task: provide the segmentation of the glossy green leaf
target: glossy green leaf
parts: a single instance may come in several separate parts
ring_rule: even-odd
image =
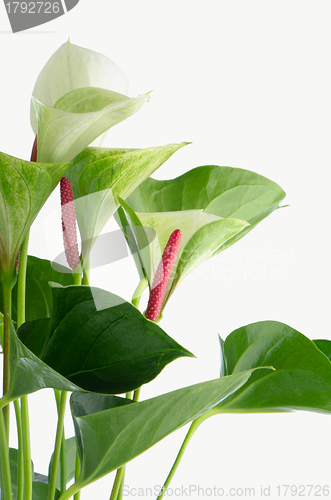
[[[20,397],[37,391],[44,388],[51,388],[68,391],[75,391],[82,392],[82,389],[78,387],[74,384],[55,371],[41,360],[20,341],[11,322],[10,325],[10,385],[9,390],[0,400],[0,408],[7,405],[10,402]]]
[[[248,380],[252,371],[248,371],[188,387],[141,402],[135,402],[122,398],[89,394],[82,397],[74,394],[71,398],[71,406],[79,449],[81,456],[81,473],[77,483],[82,487],[89,484],[121,466],[139,455],[177,429],[214,407],[218,402],[234,392]]]
[[[137,212],[164,212],[199,209],[222,218],[234,218],[247,221],[250,225],[237,235],[234,236],[218,249],[217,253],[227,248],[250,231],[262,220],[278,208],[285,195],[284,191],[274,182],[262,176],[250,171],[237,168],[217,166],[210,165],[198,167],[172,180],[162,180],[148,179],[136,189],[126,202]]]
[[[9,456],[10,464],[11,480],[12,486],[13,500],[17,500],[18,475],[18,470],[19,454],[17,449],[13,448],[9,448]],[[31,461],[32,470],[32,474],[33,474],[34,466],[33,462]]]
[[[53,282],[58,283],[64,286],[70,285],[74,283],[74,279],[72,273],[68,273],[66,268],[62,268],[64,272],[60,272],[61,266],[57,265],[58,270],[54,270],[50,261],[42,259],[32,256],[28,256],[26,280],[26,305],[25,315],[26,321],[31,321],[36,319],[47,318],[51,316],[53,305],[52,292],[48,282]],[[12,318],[15,323],[17,316],[17,282],[12,292]],[[0,310],[2,306],[2,289],[0,284]],[[0,328],[1,326],[1,314],[0,316]]]
[[[182,356],[191,356],[193,355],[169,337],[159,326],[145,318],[136,308],[119,297],[101,289],[82,286],[57,287],[53,288],[53,315],[51,320],[40,320],[23,324],[18,331],[20,337],[45,363],[82,388],[90,391],[110,394],[127,392],[138,388],[156,377],[168,363]]]
[[[317,340],[313,340],[314,344],[318,347],[318,349],[326,355],[329,360],[331,360],[331,341],[326,339],[321,339]]]
[[[32,500],[48,500],[48,484],[38,481],[33,481],[32,484]],[[58,500],[60,496],[60,492],[57,488],[55,491],[54,500]]]
[[[0,152],[0,278],[2,282],[6,276],[13,281],[15,274],[15,267],[17,255],[21,245],[34,219],[57,184],[68,168],[68,164],[44,164],[25,161]]]
[[[76,437],[72,437],[65,440],[66,454],[66,480],[67,484],[74,478],[75,474],[76,454],[77,450],[76,443]],[[60,491],[61,488],[61,472],[59,467],[56,486]],[[51,468],[53,461],[53,453],[49,465],[49,475],[50,477]]]
[[[125,198],[142,182],[153,172],[158,168],[174,153],[187,143],[182,143],[137,150],[129,150],[97,148],[87,148],[73,160],[73,164],[66,175],[70,179],[75,199],[76,213],[82,240],[83,260],[85,260],[103,227],[119,206],[118,197]]]
[[[64,95],[73,90],[85,87],[98,87],[127,95],[128,89],[128,81],[126,76],[118,66],[102,54],[72,44],[68,41],[62,45],[50,58],[40,73],[35,84],[32,95],[47,106],[52,107]],[[33,105],[31,107],[31,122],[35,135],[37,132],[37,122]]]
[[[272,321],[264,321],[243,327],[231,333],[225,340],[224,349],[229,374],[233,374],[258,366],[272,365],[277,371],[271,373],[263,370],[256,371],[247,383],[237,393],[218,405],[216,410],[220,413],[227,412],[261,412],[299,410],[307,410],[327,413],[331,412],[331,364],[329,360],[315,345],[312,341],[297,331],[284,324]]]
[[[175,229],[179,229],[183,232],[176,259],[173,268],[172,275],[169,280],[164,296],[161,313],[170,296],[185,277],[203,262],[210,257],[224,244],[231,238],[239,233],[247,226],[247,222],[235,219],[223,219],[200,210],[184,210],[179,212],[135,213],[129,205],[122,200],[122,205],[128,215],[127,222],[135,236],[135,240],[139,250],[139,262],[135,264],[141,266],[148,279],[150,288],[165,247],[170,236]]]

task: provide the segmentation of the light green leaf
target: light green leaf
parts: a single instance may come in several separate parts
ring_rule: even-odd
[[[228,372],[232,374],[258,366],[272,365],[277,371],[271,373],[263,370],[256,371],[247,383],[233,396],[222,402],[213,410],[220,413],[229,412],[241,413],[305,410],[327,413],[331,413],[331,364],[328,358],[317,348],[313,342],[299,332],[284,324],[272,321],[263,321],[240,328],[229,335],[224,342],[224,352],[227,364]]]
[[[27,233],[33,221],[45,202],[68,168],[69,164],[44,164],[25,161],[0,152],[0,280],[7,279],[13,281],[15,277],[15,265],[18,252]]]
[[[47,106],[52,107],[62,96],[75,89],[86,87],[99,87],[124,94],[128,94],[128,82],[127,78],[120,68],[108,58],[101,54],[72,44],[68,41],[62,45],[51,57],[43,68],[38,77],[32,93],[34,97]],[[35,134],[37,134],[37,122],[34,107],[32,104],[31,109],[31,123]]]
[[[135,188],[166,161],[170,156],[187,143],[182,143],[137,150],[132,150],[96,148],[87,148],[73,160],[73,164],[66,174],[71,183],[75,199],[76,214],[82,240],[83,262],[87,258],[96,239],[106,223],[119,206],[119,197],[125,198],[131,194]]]
[[[231,238],[239,233],[247,226],[247,222],[235,219],[223,219],[200,210],[189,210],[153,213],[135,213],[127,203],[122,201],[122,206],[126,210],[131,229],[135,236],[135,240],[138,247],[140,260],[135,264],[142,265],[143,271],[147,277],[151,288],[156,271],[161,259],[163,251],[170,236],[175,229],[181,229],[182,237],[170,279],[166,289],[160,314],[175,289],[186,276],[203,262],[210,257],[225,243]]]
[[[72,383],[47,365],[28,349],[19,339],[11,321],[10,323],[10,385],[9,390],[0,400],[0,408],[4,407],[10,402],[20,397],[37,391],[44,388],[51,388],[68,391],[74,391],[83,392],[83,390]]]
[[[157,180],[149,178],[134,191],[127,201],[130,206],[137,212],[164,212],[199,209],[222,218],[234,218],[247,221],[250,225],[229,240],[216,251],[217,253],[227,248],[250,231],[262,220],[278,208],[280,203],[285,196],[284,191],[274,182],[262,176],[250,171],[237,168],[210,165],[198,167],[172,180]]]
[[[53,303],[51,287],[49,286],[49,282],[55,282],[65,286],[74,284],[74,279],[72,273],[68,273],[67,268],[63,268],[63,272],[60,272],[61,266],[57,265],[58,270],[54,270],[50,261],[32,256],[28,256],[27,264],[26,285],[25,321],[31,321],[37,319],[46,318],[50,317],[52,311]],[[12,299],[12,320],[16,323],[17,317],[17,282],[13,288]],[[1,311],[3,297],[1,284],[0,287],[0,309]],[[0,312],[0,329],[2,316]]]
[[[37,136],[38,138],[38,160],[45,162],[63,162],[70,161],[100,135],[113,126],[119,123],[138,111],[149,98],[148,94],[142,95],[135,98],[130,98],[123,95],[123,100],[118,101],[108,105],[97,111],[85,112],[70,112],[65,109],[72,109],[72,100],[78,99],[81,105],[81,96],[84,89],[79,89],[71,92],[70,96],[59,101],[60,109],[48,106],[33,97],[32,100],[36,113],[38,124]],[[90,100],[89,105],[93,102]]]
[[[212,408],[219,402],[240,388],[250,377],[251,371],[237,374],[188,387],[141,402],[133,402],[124,398],[89,394],[85,396],[73,395],[71,399],[71,405],[79,451],[81,456],[81,473],[78,480],[78,486],[83,487],[93,482],[128,462],[179,428]]]

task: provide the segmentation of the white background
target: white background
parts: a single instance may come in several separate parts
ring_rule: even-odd
[[[259,320],[274,319],[288,324],[311,338],[331,338],[329,325],[330,281],[330,74],[330,1],[232,1],[210,0],[199,2],[190,0],[144,1],[80,0],[79,5],[63,17],[26,32],[12,35],[3,4],[0,4],[0,71],[1,119],[0,150],[21,158],[29,158],[33,137],[29,122],[30,95],[39,72],[52,53],[70,37],[72,43],[103,53],[119,65],[130,78],[130,96],[153,90],[151,101],[137,114],[111,130],[104,145],[142,148],[184,141],[194,143],[178,151],[154,176],[158,178],[173,178],[198,165],[215,164],[245,168],[266,176],[280,184],[287,193],[288,207],[275,212],[235,246],[206,263],[184,281],[167,306],[162,326],[166,332],[195,354],[198,358],[178,360],[166,368],[158,378],[142,390],[142,399],[218,376],[219,360],[217,332],[224,338],[237,327]],[[261,486],[271,486],[271,496],[276,497],[278,484],[331,484],[329,442],[331,421],[328,416],[311,413],[293,413],[276,415],[226,415],[213,418],[202,425],[189,447],[173,483],[177,487],[192,485],[208,488],[253,487],[258,498]],[[186,432],[183,428],[128,465],[126,484],[131,488],[160,486],[168,472]],[[44,391],[30,398],[34,463],[38,472],[46,473],[54,438],[55,408],[51,391]],[[52,259],[61,248],[60,220],[50,235],[49,224],[55,217],[59,196],[56,191],[32,229],[30,254]],[[91,282],[130,299],[137,282],[137,275],[130,257],[93,273]],[[108,499],[113,476],[109,476],[82,491],[82,499]],[[68,435],[74,431],[68,414]],[[11,445],[15,445],[14,421]]]

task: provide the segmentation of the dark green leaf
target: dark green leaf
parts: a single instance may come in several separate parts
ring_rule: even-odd
[[[313,340],[314,343],[318,348],[321,351],[327,356],[330,361],[331,359],[331,341],[329,340],[324,339],[320,339],[318,340]]]
[[[0,400],[0,407],[6,406],[11,401],[20,397],[37,391],[44,388],[51,388],[68,391],[83,391],[43,362],[24,345],[19,339],[11,321],[10,326],[10,385],[9,390]]]
[[[32,500],[48,500],[48,485],[43,482],[37,481],[33,481],[32,484]],[[55,491],[54,500],[58,500],[60,496],[60,492],[57,488]]]
[[[119,297],[101,289],[82,286],[53,287],[53,315],[49,324],[42,320],[23,324],[17,333],[45,363],[79,386],[90,391],[110,394],[127,392],[137,388],[155,378],[167,364],[181,356],[193,356],[189,352],[168,336],[159,326],[145,318],[136,308]],[[44,347],[40,350],[42,343]]]
[[[272,321],[264,321],[243,327],[231,333],[226,339],[224,345],[224,351],[229,373],[236,373],[258,366],[274,366],[275,372],[260,370],[254,373],[248,382],[237,393],[218,405],[219,412],[251,412],[301,410],[307,410],[327,413],[331,412],[331,363],[323,353],[317,348],[313,342],[299,332],[284,324]]]
[[[112,396],[89,395],[71,395],[71,406],[82,463],[81,472],[78,483],[82,488],[121,466],[131,460],[180,427],[214,407],[218,402],[234,392],[247,381],[251,373],[250,371],[187,387],[140,403],[129,400]]]

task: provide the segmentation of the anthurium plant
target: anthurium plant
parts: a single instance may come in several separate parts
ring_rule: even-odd
[[[140,398],[140,388],[154,379],[170,363],[181,357],[195,356],[162,329],[161,322],[168,303],[185,277],[204,261],[229,248],[279,207],[286,194],[276,183],[256,173],[242,169],[213,165],[199,166],[172,180],[155,180],[149,176],[179,149],[186,146],[185,142],[141,149],[100,148],[90,144],[109,129],[138,111],[149,99],[149,93],[128,98],[128,81],[122,71],[105,56],[67,42],[53,54],[37,78],[31,101],[31,123],[35,136],[30,162],[0,152],[0,326],[3,366],[3,389],[0,401],[0,428],[1,500],[67,500],[72,497],[78,500],[82,488],[117,470],[110,500],[122,499],[126,464],[183,425],[191,423],[187,435],[170,471],[158,496],[163,497],[192,436],[202,422],[219,414],[305,410],[329,413],[331,409],[331,384],[330,341],[324,340],[312,341],[291,327],[276,321],[264,321],[244,326],[220,340],[220,377],[147,399]],[[104,227],[113,215],[116,219],[134,259],[139,278],[130,303],[108,290],[92,287],[89,269],[90,254]],[[53,455],[49,457],[48,476],[35,472],[31,456],[28,395],[45,388],[53,388],[58,417]],[[28,255],[29,230],[43,205],[58,184],[61,192],[62,228],[66,266]],[[11,447],[9,441],[9,418],[11,410],[15,412],[19,448]],[[76,436],[67,438],[64,422],[68,396]],[[149,293],[147,308],[140,311],[140,300],[144,290]]]

